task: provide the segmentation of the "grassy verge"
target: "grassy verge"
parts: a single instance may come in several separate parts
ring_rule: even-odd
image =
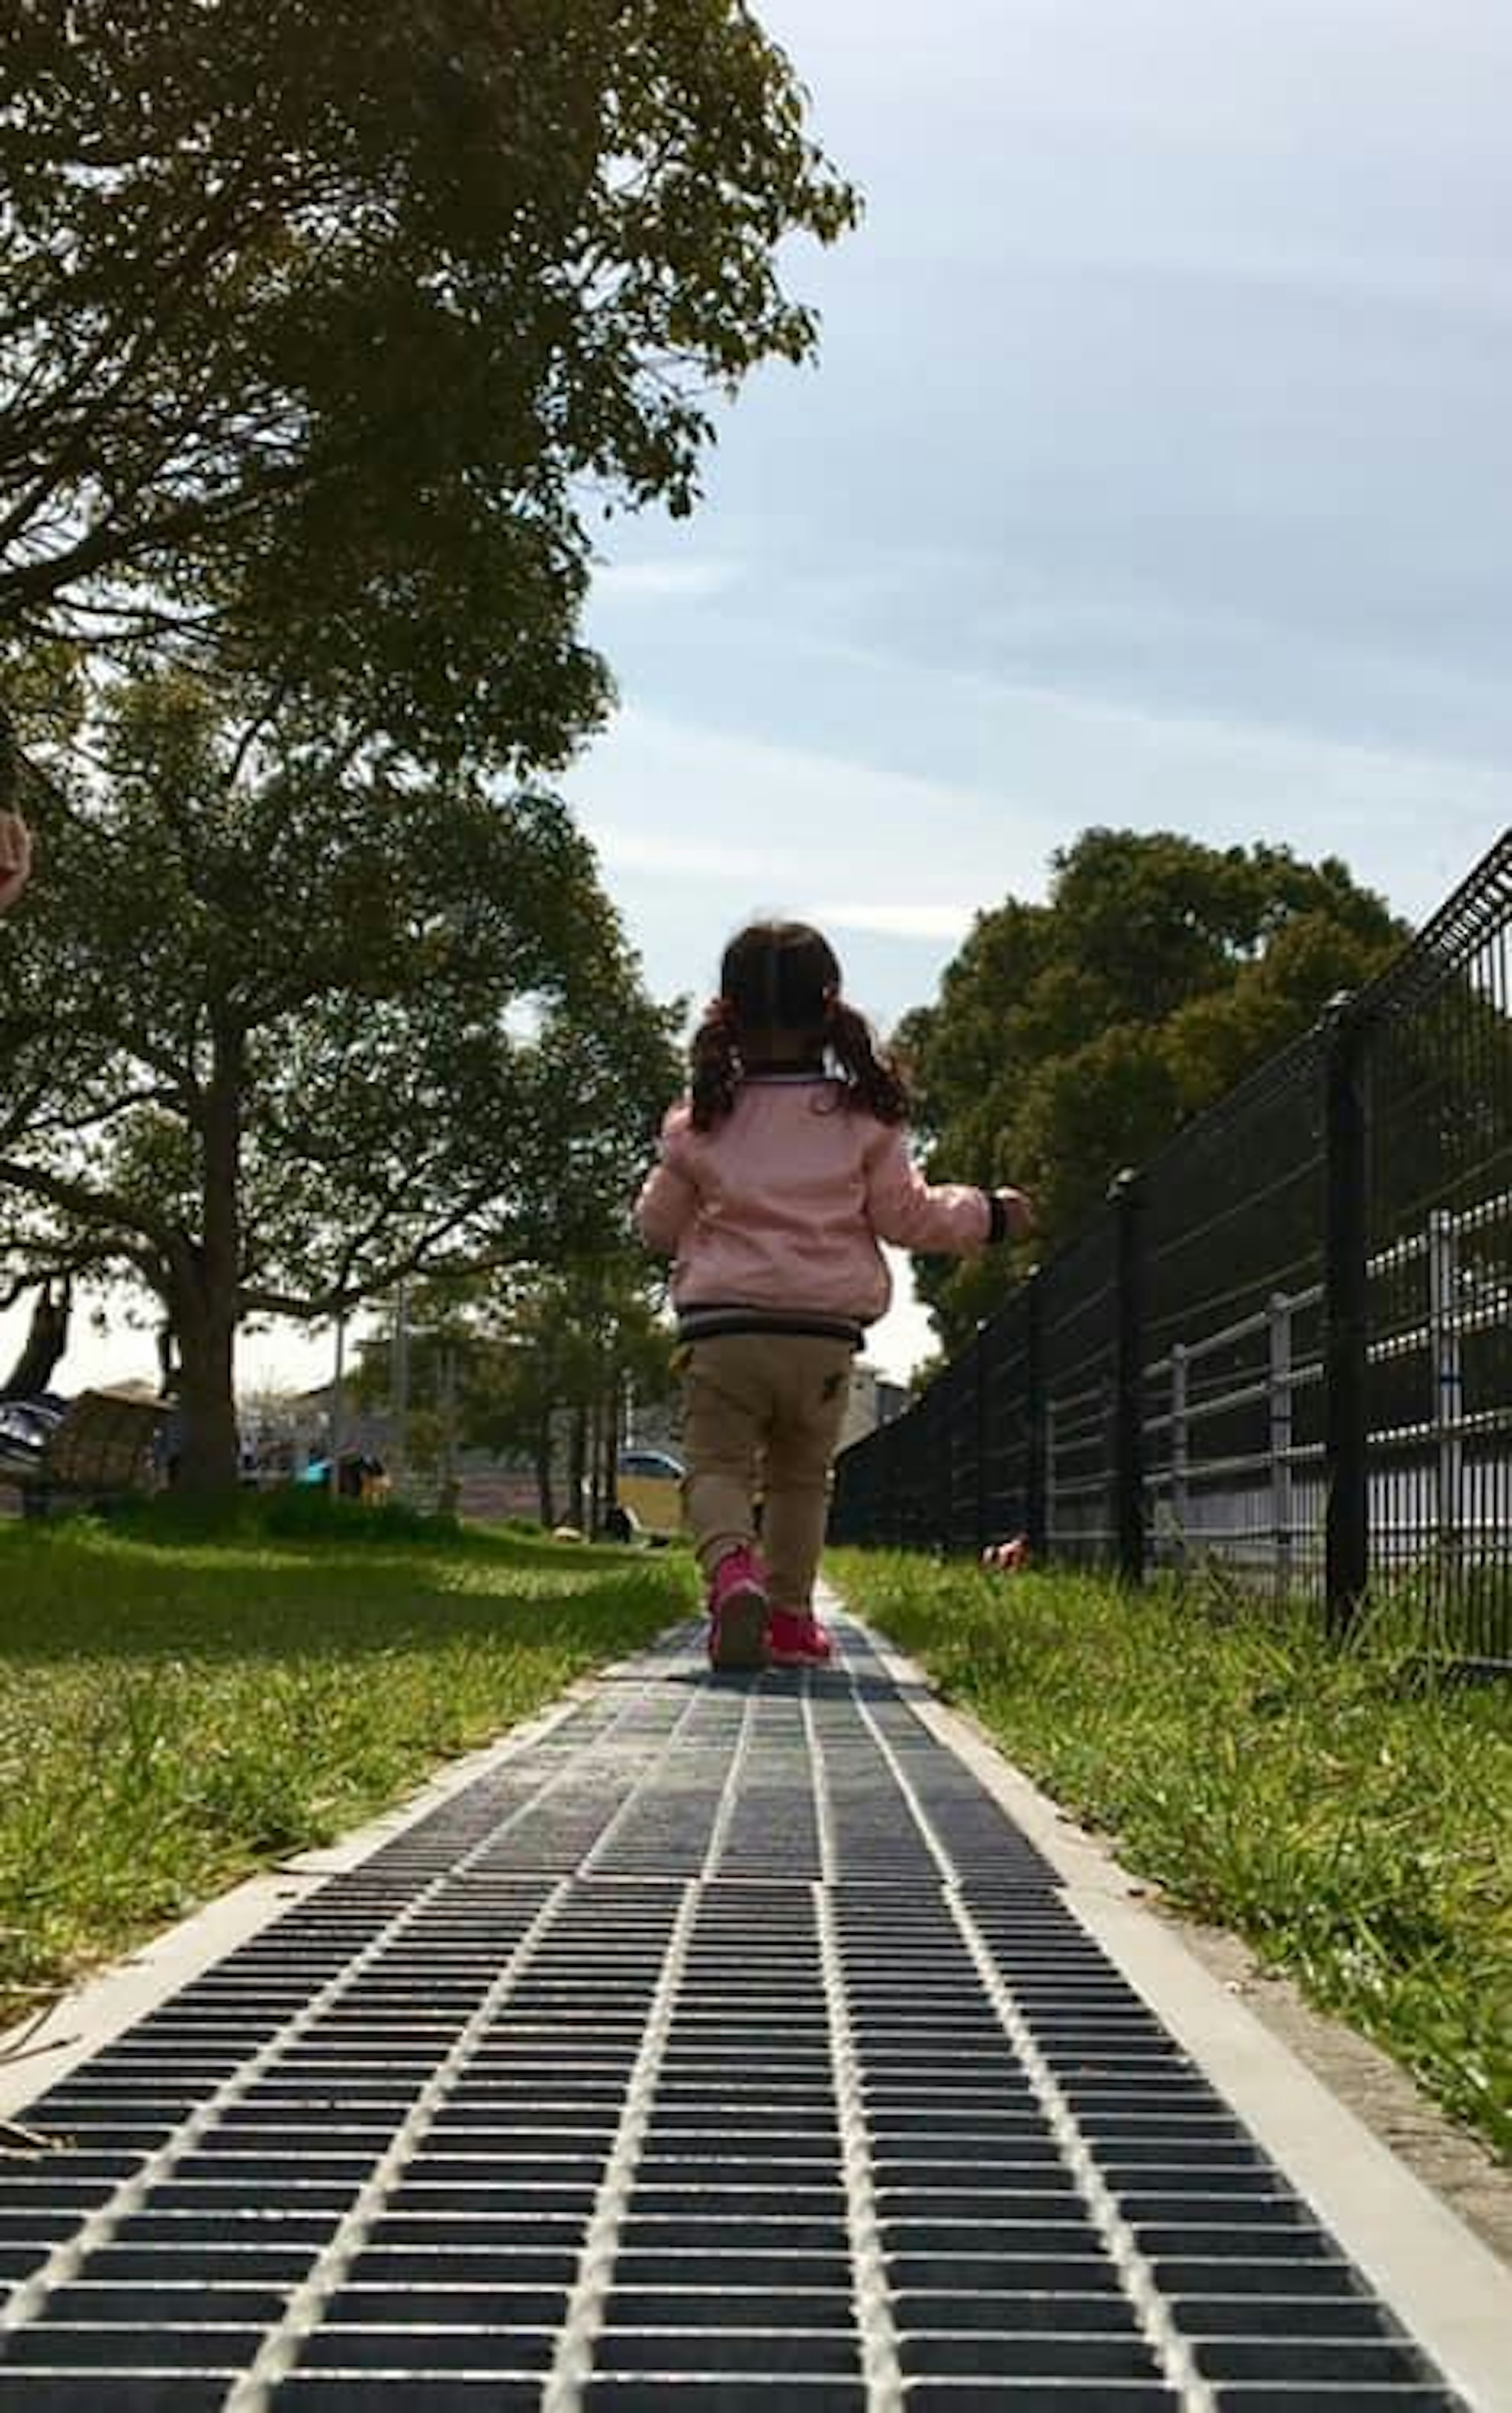
[[[949,1697],[976,1715],[1015,1760],[1081,1821],[1111,1831],[1124,1863],[1155,1882],[1176,1907],[1242,1932],[1268,1965],[1286,1970],[1318,2005],[1345,2018],[1404,2063],[1438,2100],[1505,2154],[1512,2151],[1512,1690],[1446,1681],[1421,1654],[1403,1613],[1367,1623],[1347,1651],[1330,1650],[1309,1619],[1221,1594],[1157,1590],[1134,1599],[1101,1582],[1067,1576],[988,1577],[900,1554],[838,1553],[833,1572],[849,1600],[926,1667]]]
[[[0,1525],[0,2026],[22,2017],[80,1974],[270,1860],[327,1841],[403,1795],[433,1766],[530,1714],[581,1673],[646,1641],[689,1604],[692,1584],[686,1559],[563,1545],[318,1503],[274,1513],[250,1503],[220,1528],[148,1517],[133,1527]]]

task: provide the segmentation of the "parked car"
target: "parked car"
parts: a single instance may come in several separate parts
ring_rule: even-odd
[[[644,1537],[655,1543],[665,1543],[681,1530],[683,1519],[681,1488],[685,1471],[682,1462],[670,1453],[655,1449],[629,1448],[620,1452],[616,1468],[616,1505],[606,1519],[606,1530],[615,1538],[630,1541]]]
[[[22,1481],[37,1476],[48,1443],[65,1414],[67,1403],[56,1395],[45,1394],[33,1398],[0,1402],[0,1480]]]

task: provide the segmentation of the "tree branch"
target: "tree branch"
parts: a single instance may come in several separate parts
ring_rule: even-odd
[[[92,1190],[87,1184],[50,1174],[9,1159],[0,1159],[0,1188],[9,1187],[96,1224],[111,1222],[146,1237],[168,1257],[181,1240],[170,1222],[121,1193],[105,1188]]]

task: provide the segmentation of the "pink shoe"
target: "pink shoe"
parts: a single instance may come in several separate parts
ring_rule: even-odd
[[[763,1668],[768,1663],[766,1634],[768,1608],[765,1570],[756,1553],[741,1546],[726,1553],[715,1568],[708,1590],[709,1628],[707,1645],[710,1665],[718,1670],[751,1670]]]
[[[767,1648],[771,1665],[778,1666],[826,1665],[832,1658],[833,1643],[829,1633],[808,1613],[774,1607],[767,1625]]]

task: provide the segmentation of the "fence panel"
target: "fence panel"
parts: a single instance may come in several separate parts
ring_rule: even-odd
[[[1477,1655],[1512,1656],[1512,836],[1508,836],[1369,997],[1368,1216],[1371,1254],[1367,1377],[1372,1573],[1430,1590],[1451,1633]]]
[[[1015,1295],[978,1335],[981,1349],[984,1482],[983,1544],[998,1543],[1039,1528],[1038,1542],[1043,1547],[1043,1501],[1036,1503],[1036,1433],[1032,1420],[1036,1396],[1031,1357],[1034,1321],[1038,1310],[1036,1285],[1031,1283]]]
[[[1409,1586],[1438,1612],[1445,1638],[1466,1655],[1512,1664],[1512,832],[1386,973],[1178,1135],[1060,1256],[1031,1278],[899,1420],[846,1453],[837,1473],[836,1532],[849,1540],[891,1540],[961,1552],[1020,1531],[1052,1558],[1140,1571],[1216,1557],[1248,1580],[1325,1600],[1335,1624],[1346,1623],[1363,1593]]]
[[[1045,1546],[1055,1557],[1081,1564],[1111,1564],[1117,1550],[1114,1431],[1117,1407],[1117,1224],[1114,1213],[1105,1208],[1077,1240],[1041,1272],[1042,1363],[1045,1436]]]
[[[982,1425],[980,1390],[982,1341],[980,1333],[949,1367],[944,1384],[946,1426],[944,1437],[946,1509],[941,1539],[941,1546],[954,1553],[973,1553],[980,1548],[982,1452]]]
[[[1216,1553],[1250,1576],[1316,1591],[1322,1583],[1324,1515],[1321,1359],[1325,1147],[1319,1041],[1310,1035],[1194,1123],[1153,1161],[1147,1176],[1145,1294],[1146,1482],[1152,1562],[1178,1568]]]

